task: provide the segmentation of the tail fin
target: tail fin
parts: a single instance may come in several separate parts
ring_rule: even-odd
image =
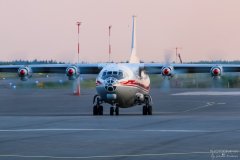
[[[132,41],[131,50],[131,54],[130,58],[129,63],[140,63],[140,61],[138,57],[137,58],[136,45],[136,16],[133,16],[133,20],[132,33]]]

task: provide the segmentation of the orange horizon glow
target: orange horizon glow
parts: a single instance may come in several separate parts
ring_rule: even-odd
[[[168,1],[162,0],[123,0],[119,1],[107,0],[23,0],[0,0],[0,17],[1,21],[0,38],[0,61],[7,61],[19,59],[29,60],[38,59],[44,60],[50,59],[67,62],[77,62],[77,29],[76,22],[79,21],[83,22],[80,27],[80,61],[97,62],[103,62],[108,61],[108,54],[109,50],[108,41],[108,28],[111,24],[111,59],[115,61],[125,61],[129,59],[131,50],[131,17],[133,14],[137,15],[137,53],[139,58],[147,62],[154,61],[163,62],[166,54],[169,54],[173,62],[175,59],[175,47],[181,47],[180,51],[183,61],[214,60],[240,60],[240,49],[239,45],[240,41],[240,12],[239,8],[240,4],[240,0],[172,0]]]

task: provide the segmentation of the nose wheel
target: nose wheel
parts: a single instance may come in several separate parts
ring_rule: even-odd
[[[115,112],[115,115],[119,115],[119,107],[115,106],[111,106],[113,107],[110,107],[110,115],[113,116]]]
[[[152,115],[152,106],[148,105],[144,105],[143,108],[143,115]]]

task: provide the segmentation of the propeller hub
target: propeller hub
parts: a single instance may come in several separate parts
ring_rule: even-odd
[[[163,75],[168,75],[170,72],[170,70],[166,68],[167,69],[164,69],[163,73],[165,74]]]
[[[68,75],[73,75],[74,73],[74,71],[71,67],[68,71]]]
[[[212,76],[216,77],[221,75],[222,70],[220,68],[216,67],[215,67],[213,68],[212,68],[211,72]]]
[[[218,69],[214,69],[213,72],[214,75],[218,75],[220,72],[220,70]]]
[[[67,75],[69,80],[73,80],[77,79],[80,75],[80,71],[79,71],[78,67],[74,66],[71,66],[67,68],[66,71],[66,75]]]
[[[164,67],[162,70],[162,75],[165,76],[170,76],[171,74],[171,69],[168,67]]]
[[[26,73],[27,72],[23,69],[22,68],[19,72],[20,76],[24,76]]]

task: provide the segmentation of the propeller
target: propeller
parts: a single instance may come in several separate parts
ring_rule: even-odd
[[[212,88],[218,88],[222,87],[222,80],[221,76],[222,74],[222,70],[223,70],[221,66],[215,65],[217,66],[212,67],[210,72],[212,76]]]
[[[170,88],[170,81],[173,76],[173,67],[171,67],[171,58],[173,55],[174,54],[173,51],[169,50],[166,50],[164,54],[164,65],[161,71],[161,73],[163,80],[160,87],[160,90],[165,93],[168,92],[169,92]]]
[[[66,70],[66,74],[68,78],[68,79],[73,81],[73,91],[74,95],[75,95],[79,96],[80,94],[80,71],[79,69],[76,65],[73,65],[69,66]]]

